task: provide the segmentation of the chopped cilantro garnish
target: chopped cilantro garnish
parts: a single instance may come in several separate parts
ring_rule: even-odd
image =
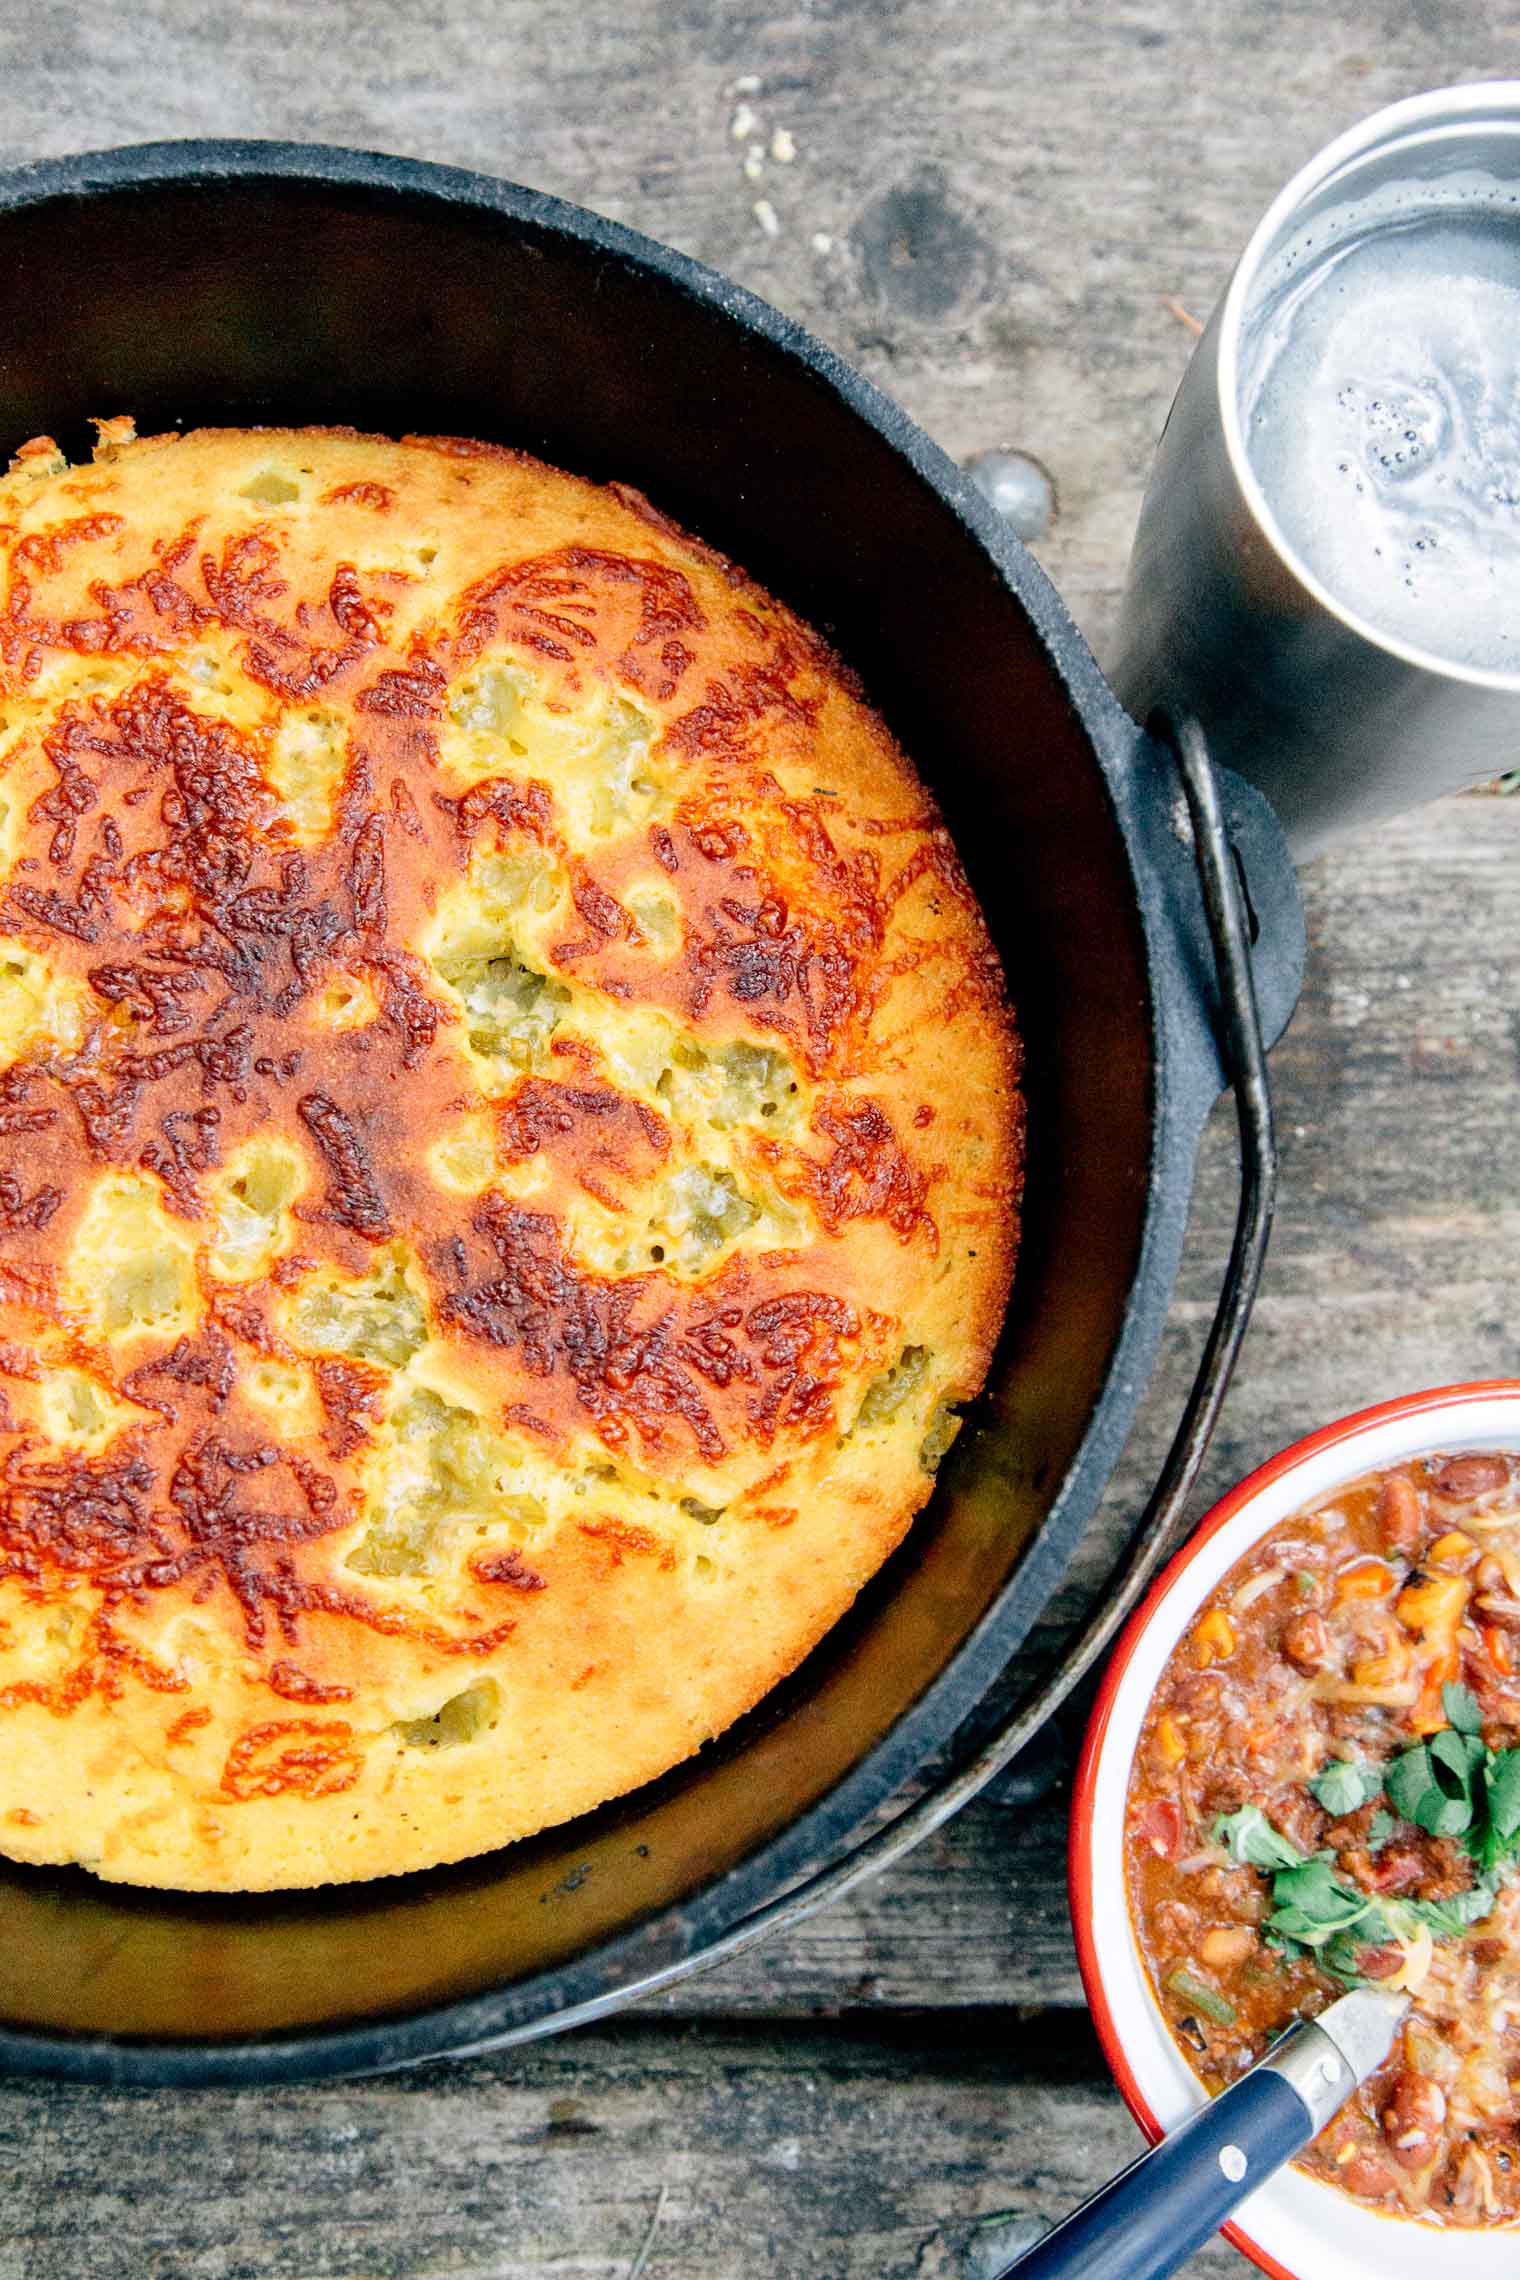
[[[1337,1874],[1331,1865],[1335,1855],[1322,1851],[1276,1873],[1273,1882],[1274,1909],[1268,1920],[1268,1930],[1283,1940],[1318,1950],[1334,1936],[1362,1925],[1376,1905],[1354,1885]]]
[[[1385,1785],[1392,1804],[1408,1821],[1435,1836],[1465,1836],[1472,1830],[1481,1805],[1484,1785],[1479,1778],[1488,1756],[1480,1734],[1461,1730],[1454,1723],[1391,1761]]]
[[[1387,1804],[1371,1815],[1364,1840],[1368,1854],[1378,1854],[1406,1823],[1434,1838],[1460,1843],[1473,1863],[1473,1882],[1467,1890],[1437,1901],[1369,1894],[1340,1870],[1334,1848],[1308,1853],[1280,1832],[1254,1804],[1216,1820],[1213,1834],[1239,1865],[1253,1867],[1269,1881],[1272,1905],[1263,1925],[1264,1939],[1285,1961],[1304,1960],[1349,1984],[1364,1981],[1370,1950],[1397,1944],[1409,1954],[1430,1941],[1458,1938],[1489,1916],[1503,1887],[1520,1878],[1520,1747],[1496,1750],[1484,1741],[1482,1704],[1467,1684],[1450,1680],[1440,1689],[1445,1724],[1377,1767],[1352,1757],[1327,1761],[1307,1784],[1314,1801],[1334,1820],[1344,1819],[1384,1796]]]
[[[1456,1937],[1489,1914],[1497,1898],[1497,1882],[1489,1878],[1481,1878],[1467,1891],[1445,1900],[1408,1903],[1437,1938]]]
[[[1365,1841],[1367,1852],[1375,1854],[1385,1845],[1393,1834],[1397,1824],[1394,1816],[1384,1810],[1380,1810],[1373,1817],[1367,1831]]]
[[[1479,1782],[1482,1810],[1474,1830],[1466,1838],[1468,1848],[1481,1869],[1491,1874],[1520,1855],[1520,1747],[1505,1750],[1485,1752]]]
[[[1490,1829],[1505,1844],[1512,1844],[1520,1832],[1520,1749],[1509,1749],[1498,1752],[1490,1752],[1484,1775],[1484,1783]]]
[[[1234,1814],[1215,1822],[1214,1841],[1227,1845],[1237,1863],[1271,1871],[1294,1867],[1303,1860],[1302,1852],[1276,1831],[1258,1806],[1247,1805]]]
[[[1378,1795],[1383,1787],[1382,1771],[1353,1761],[1331,1761],[1308,1784],[1312,1794],[1325,1811],[1338,1818],[1352,1813]]]
[[[1498,1878],[1482,1876],[1469,1891],[1446,1901],[1423,1902],[1368,1895],[1334,1868],[1335,1854],[1327,1850],[1308,1856],[1279,1834],[1254,1806],[1217,1822],[1214,1834],[1241,1864],[1256,1866],[1271,1875],[1273,1906],[1264,1926],[1267,1939],[1283,1956],[1309,1958],[1322,1970],[1351,1984],[1365,1980],[1360,1951],[1396,1941],[1409,1945],[1425,1930],[1436,1938],[1456,1937],[1489,1914],[1497,1896]]]
[[[1372,1817],[1364,1843],[1375,1854],[1395,1835],[1400,1819],[1431,1836],[1459,1840],[1475,1865],[1472,1887],[1447,1899],[1427,1901],[1368,1895],[1337,1869],[1334,1849],[1306,1854],[1251,1804],[1215,1822],[1214,1841],[1226,1845],[1235,1861],[1270,1877],[1272,1906],[1264,1927],[1266,1941],[1286,1958],[1309,1958],[1322,1969],[1351,1983],[1366,1977],[1360,1968],[1365,1949],[1396,1941],[1406,1947],[1423,1937],[1454,1939],[1490,1914],[1502,1887],[1520,1874],[1520,1747],[1496,1750],[1483,1742],[1481,1704],[1467,1685],[1451,1681],[1442,1687],[1442,1705],[1448,1724],[1377,1768],[1354,1760],[1331,1760],[1309,1782],[1310,1793],[1327,1814],[1341,1819],[1385,1793],[1393,1812],[1381,1809]]]

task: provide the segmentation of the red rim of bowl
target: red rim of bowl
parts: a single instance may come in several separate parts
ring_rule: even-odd
[[[1122,1631],[1105,1670],[1089,1721],[1074,1783],[1069,1827],[1068,1876],[1071,1911],[1080,1975],[1107,2064],[1134,2119],[1152,2144],[1166,2133],[1140,2089],[1110,2010],[1093,1933],[1093,1870],[1091,1846],[1095,1788],[1120,1685],[1141,1640],[1166,1597],[1197,1555],[1250,1501],[1293,1468],[1368,1429],[1415,1416],[1434,1415],[1464,1403],[1520,1398],[1520,1378],[1450,1385],[1403,1396],[1353,1413],[1295,1442],[1252,1472],[1212,1508],[1154,1581]],[[1233,2221],[1222,2228],[1224,2237],[1274,2280],[1311,2280],[1278,2262]]]

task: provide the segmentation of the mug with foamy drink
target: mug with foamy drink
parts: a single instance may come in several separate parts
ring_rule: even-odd
[[[1142,718],[1158,705],[1200,720],[1216,758],[1254,781],[1271,799],[1300,858],[1338,834],[1520,764],[1520,81],[1449,88],[1392,105],[1331,144],[1287,186],[1256,230],[1186,372],[1161,440],[1131,559],[1114,678],[1124,700]]]

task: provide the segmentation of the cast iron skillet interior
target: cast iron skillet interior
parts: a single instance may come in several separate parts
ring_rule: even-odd
[[[1039,570],[907,419],[787,321],[694,264],[592,216],[495,182],[402,161],[275,145],[163,145],[46,165],[0,179],[0,447],[44,431],[83,454],[89,416],[131,411],[143,433],[209,422],[331,423],[509,441],[584,474],[633,482],[683,524],[729,553],[834,639],[939,797],[1002,951],[1026,1044],[1030,1132],[1022,1258],[993,1378],[909,1541],[802,1671],[723,1741],[649,1789],[559,1831],[460,1868],[314,1895],[202,1901],[105,1887],[83,1873],[0,1868],[0,2066],[125,2081],[273,2079],[377,2067],[543,2027],[691,1954],[821,1860],[951,1734],[1022,1642],[1064,1568],[1119,1449],[1162,1322],[1180,1244],[1197,1129],[1217,1088],[1205,939],[1169,763],[1120,712]],[[1296,988],[1297,904],[1272,825],[1251,794],[1228,791],[1262,929],[1257,976],[1268,1038],[1283,1026]]]

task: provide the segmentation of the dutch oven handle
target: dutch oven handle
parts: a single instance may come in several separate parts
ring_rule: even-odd
[[[906,1854],[1008,1768],[1105,1653],[1172,1546],[1234,1368],[1261,1275],[1275,1206],[1277,1163],[1268,1075],[1251,955],[1251,924],[1213,765],[1197,722],[1156,717],[1149,727],[1175,753],[1191,820],[1191,834],[1217,972],[1219,1045],[1240,1128],[1241,1184],[1235,1231],[1217,1309],[1176,1435],[1140,1524],[1098,1598],[1097,1611],[1045,1676],[1021,1697],[968,1759],[954,1766],[886,1825],[773,1902],[740,1921],[684,1966],[651,1975],[650,1988],[684,1975],[684,1968],[707,1968],[812,1914]]]

